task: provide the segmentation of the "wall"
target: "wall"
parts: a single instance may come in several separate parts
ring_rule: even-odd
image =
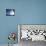
[[[9,33],[9,32],[13,31],[11,32],[17,32],[17,24],[46,24],[46,0],[0,0],[0,44],[3,43],[8,43],[7,37]],[[6,8],[14,8],[16,12],[15,16],[6,16]]]

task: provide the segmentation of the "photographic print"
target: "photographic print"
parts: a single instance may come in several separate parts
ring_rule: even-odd
[[[15,9],[6,9],[6,16],[15,16]]]

